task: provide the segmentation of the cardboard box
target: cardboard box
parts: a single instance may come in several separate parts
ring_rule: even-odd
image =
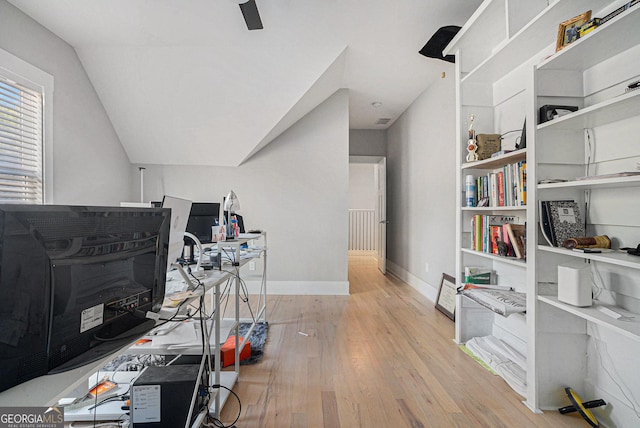
[[[235,336],[230,336],[221,347],[221,366],[226,367],[231,365],[235,363]],[[251,353],[251,344],[248,340],[240,353],[240,361],[244,360],[250,357]],[[241,343],[243,339],[239,336],[239,343]]]
[[[492,154],[500,150],[501,150],[501,143],[500,134],[477,134],[476,141],[478,148],[477,150],[478,160],[482,160],[490,158]]]

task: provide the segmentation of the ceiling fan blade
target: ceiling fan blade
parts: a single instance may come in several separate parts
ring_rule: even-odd
[[[262,23],[257,7],[255,0],[250,0],[245,3],[239,5],[245,20],[248,30],[264,29]]]

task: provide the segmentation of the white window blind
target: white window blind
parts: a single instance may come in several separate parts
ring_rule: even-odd
[[[43,204],[43,99],[42,94],[10,80],[0,74],[0,203],[26,203]]]

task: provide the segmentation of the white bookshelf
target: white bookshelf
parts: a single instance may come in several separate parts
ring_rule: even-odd
[[[506,332],[522,343],[527,352],[527,392],[524,404],[535,412],[560,407],[564,399],[563,386],[571,385],[575,390],[606,395],[613,405],[598,414],[604,424],[612,426],[640,426],[640,421],[629,402],[613,387],[605,369],[589,362],[599,359],[597,342],[617,350],[618,370],[628,388],[640,396],[640,375],[628,361],[640,351],[640,314],[629,321],[618,320],[604,314],[595,307],[580,308],[561,302],[549,292],[557,288],[557,266],[564,263],[590,264],[600,273],[609,298],[616,300],[613,308],[626,314],[640,311],[640,259],[623,251],[582,253],[546,245],[539,233],[539,200],[575,199],[580,208],[589,205],[587,235],[609,234],[616,245],[635,247],[640,239],[640,224],[635,213],[640,212],[640,176],[617,176],[612,174],[633,171],[640,162],[640,120],[640,90],[625,92],[626,85],[640,78],[640,5],[634,6],[557,52],[555,48],[559,24],[592,9],[592,17],[602,17],[627,2],[619,0],[558,0],[554,1],[486,0],[445,49],[444,54],[456,54],[457,80],[457,184],[461,194],[457,201],[456,270],[460,281],[465,266],[478,266],[492,270],[527,294],[527,313],[524,317],[501,319],[459,296],[456,308],[456,342],[497,331]],[[527,206],[493,207],[467,207],[464,198],[465,175],[477,176],[523,160],[527,164]],[[476,215],[516,215],[527,222],[527,260],[521,260],[470,250],[470,218]],[[474,130],[478,133],[503,134],[516,127],[526,117],[527,148],[476,162],[465,162],[469,114],[475,114]],[[546,104],[579,106],[577,111],[538,125],[538,109]],[[565,181],[539,184],[540,180],[557,178]]]

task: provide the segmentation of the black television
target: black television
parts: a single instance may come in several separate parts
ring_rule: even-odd
[[[170,223],[170,210],[161,208],[135,208],[39,205],[0,205],[0,294],[3,300],[0,313],[0,392],[43,374],[69,370],[99,359],[117,350],[152,328],[156,322],[145,317],[147,312],[157,312],[162,306],[166,276]]]

